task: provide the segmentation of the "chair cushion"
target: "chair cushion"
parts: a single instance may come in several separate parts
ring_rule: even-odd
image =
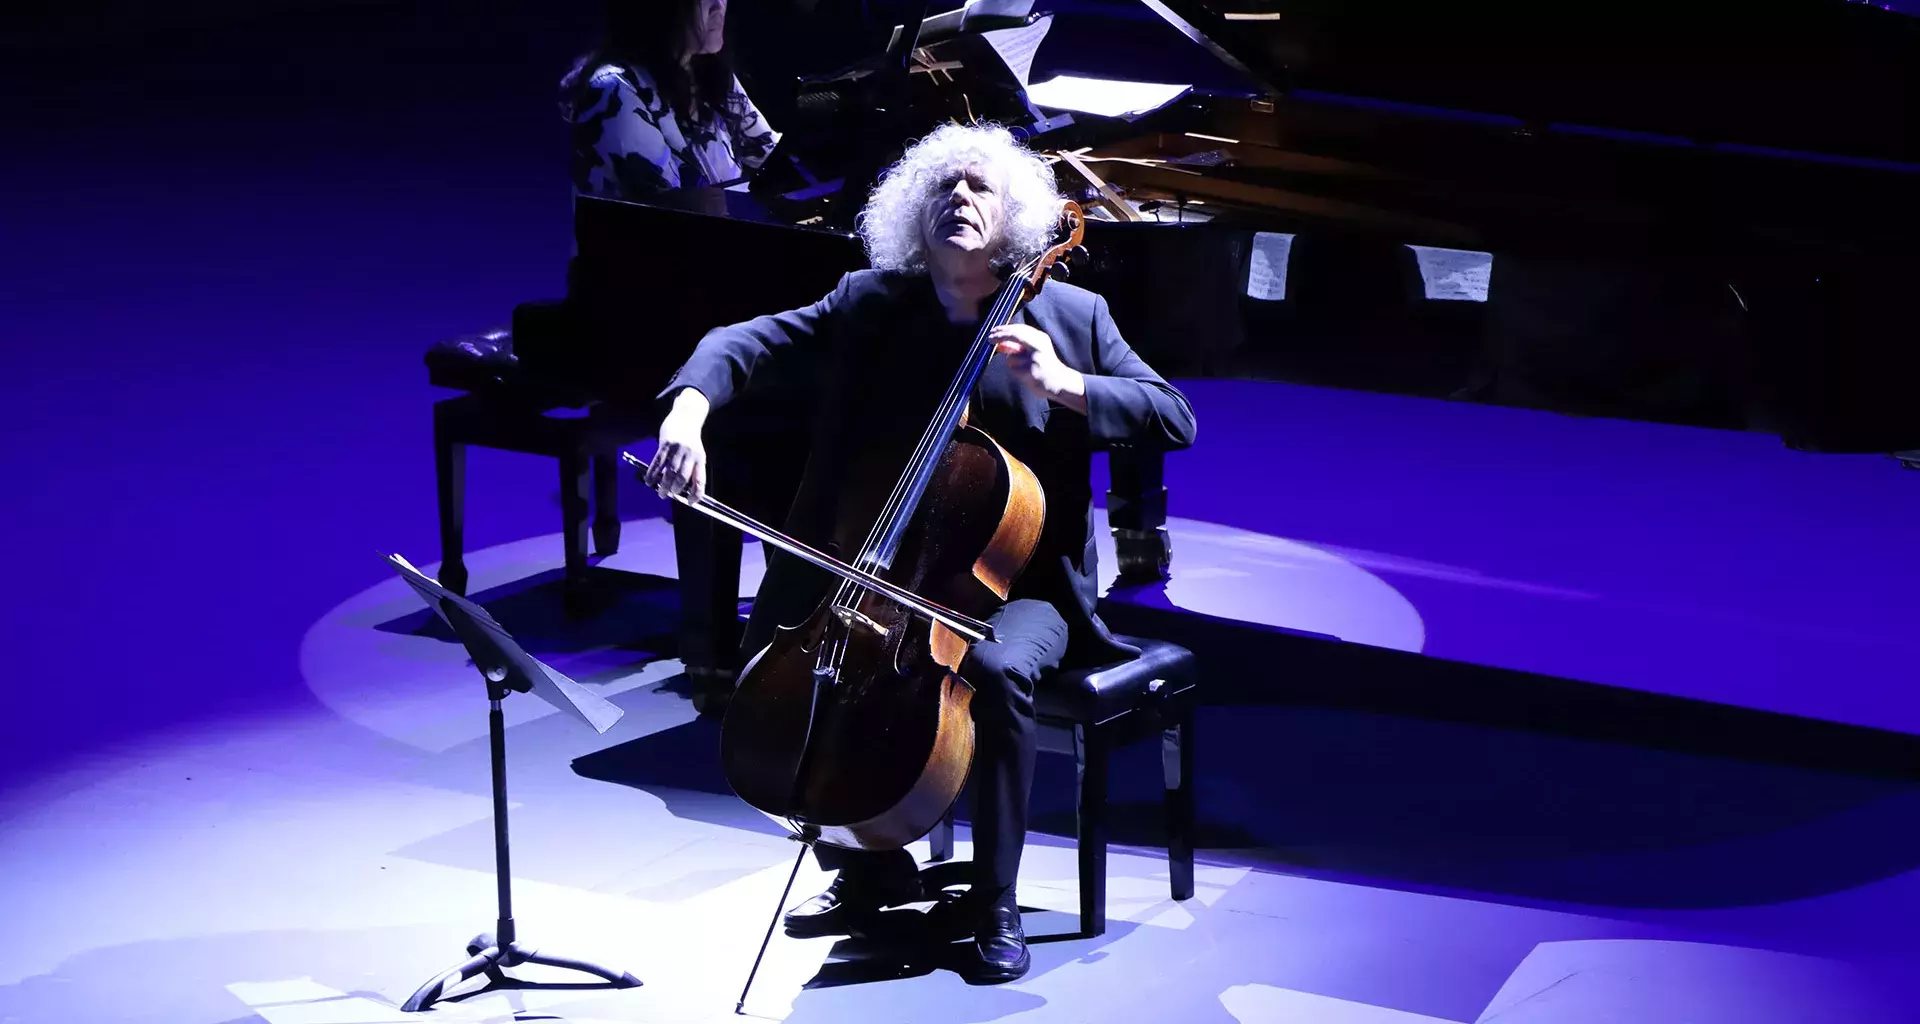
[[[1041,679],[1035,694],[1036,715],[1040,718],[1086,723],[1103,722],[1133,710],[1149,698],[1150,686],[1157,679],[1162,684],[1154,690],[1157,700],[1193,688],[1197,682],[1197,667],[1191,651],[1174,644],[1157,640],[1125,636],[1115,638],[1142,651],[1137,658],[1107,666],[1061,670]]]

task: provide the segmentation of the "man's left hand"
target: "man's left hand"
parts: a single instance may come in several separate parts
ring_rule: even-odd
[[[1047,334],[1028,324],[1014,323],[995,328],[989,335],[1017,380],[1031,393],[1084,414],[1086,410],[1084,375],[1060,361],[1051,339]]]

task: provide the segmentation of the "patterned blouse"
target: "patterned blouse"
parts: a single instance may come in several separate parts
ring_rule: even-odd
[[[604,65],[594,71],[574,108],[572,175],[575,194],[634,200],[668,189],[730,183],[762,165],[778,138],[735,79],[727,99],[704,119],[683,125],[644,69]]]

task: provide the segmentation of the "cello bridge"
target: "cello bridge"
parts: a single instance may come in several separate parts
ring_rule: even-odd
[[[835,604],[830,610],[850,629],[858,628],[869,632],[883,641],[889,636],[889,629],[856,609],[847,606]]]

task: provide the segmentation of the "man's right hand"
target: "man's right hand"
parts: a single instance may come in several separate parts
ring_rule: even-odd
[[[710,404],[703,393],[687,387],[677,394],[672,409],[663,420],[658,433],[659,447],[645,474],[645,483],[663,497],[671,499],[675,494],[684,494],[696,500],[704,495],[707,479],[707,457],[701,435]]]

